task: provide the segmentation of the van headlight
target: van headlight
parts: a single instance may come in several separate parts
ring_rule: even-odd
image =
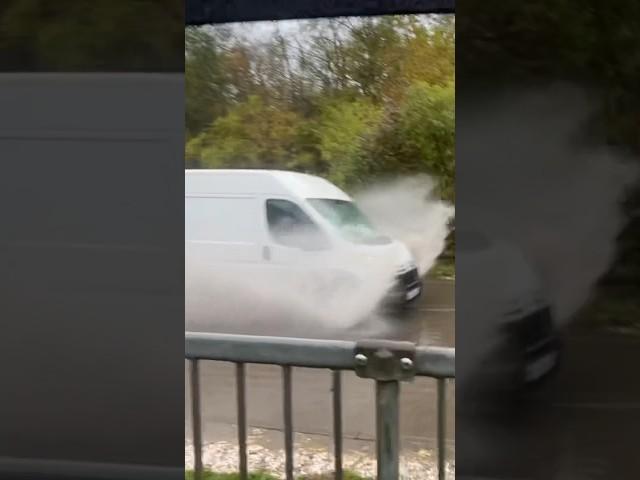
[[[404,274],[418,268],[415,262],[411,261],[407,263],[406,263],[400,267],[397,271],[397,274],[400,275]]]

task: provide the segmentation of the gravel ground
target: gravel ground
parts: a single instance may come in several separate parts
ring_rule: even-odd
[[[325,447],[310,446],[302,436],[296,435],[295,447],[295,476],[332,473],[334,467],[333,453]],[[252,442],[252,439],[261,435],[257,432],[248,438],[248,454],[249,470],[269,473],[284,479],[285,455],[282,449],[266,447]],[[433,451],[424,449],[401,456],[400,480],[437,480],[436,456]],[[237,443],[226,441],[218,441],[203,445],[203,463],[205,468],[222,473],[238,472],[238,458]],[[361,450],[346,450],[343,455],[343,467],[364,477],[375,478],[376,470],[376,461],[368,447]],[[192,444],[186,442],[185,447],[185,468],[192,469],[194,464]],[[447,479],[455,478],[455,463],[447,463]]]

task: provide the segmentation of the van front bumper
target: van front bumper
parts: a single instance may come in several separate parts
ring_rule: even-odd
[[[404,306],[414,302],[421,296],[423,289],[423,283],[416,268],[397,274],[393,285],[386,296],[383,302],[384,306]]]

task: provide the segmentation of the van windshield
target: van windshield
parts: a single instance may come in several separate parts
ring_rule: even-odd
[[[348,240],[355,243],[378,245],[387,244],[391,243],[391,239],[380,234],[353,202],[343,200],[310,198],[308,201],[315,210],[327,220]]]

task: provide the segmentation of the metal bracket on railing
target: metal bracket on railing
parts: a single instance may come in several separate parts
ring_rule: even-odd
[[[408,342],[381,340],[364,340],[356,343],[354,351],[355,372],[359,377],[373,379],[380,381],[408,381],[413,379],[415,375],[415,344]]]

